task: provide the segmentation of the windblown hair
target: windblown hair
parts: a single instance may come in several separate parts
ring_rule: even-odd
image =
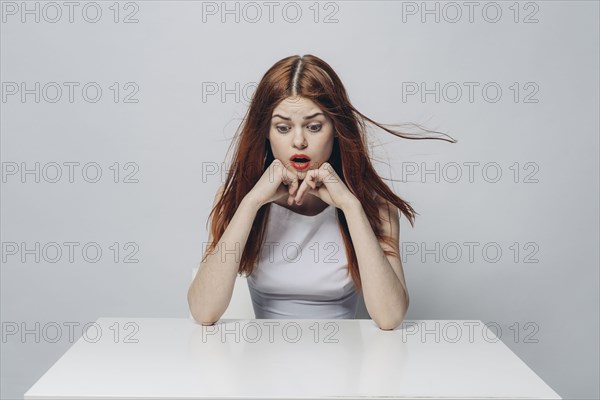
[[[334,138],[332,154],[328,161],[353,195],[359,200],[378,240],[394,245],[392,237],[382,235],[380,227],[382,223],[376,198],[382,198],[395,205],[413,226],[416,212],[409,204],[393,193],[372,166],[368,151],[365,120],[394,135],[409,139],[439,139],[453,142],[457,141],[434,137],[422,137],[389,129],[363,115],[353,107],[340,79],[328,63],[313,55],[296,56],[285,58],[275,63],[264,75],[257,86],[243,121],[240,125],[241,129],[221,198],[214,206],[209,216],[213,241],[209,245],[202,261],[215,249],[241,201],[254,186],[274,160],[268,138],[273,111],[280,102],[289,97],[301,96],[314,102],[333,121],[333,128],[339,137]],[[265,204],[257,213],[240,260],[238,275],[251,275],[263,244],[269,213],[269,204]],[[338,225],[345,245],[348,268],[357,289],[362,290],[357,258],[344,214],[337,208]],[[385,250],[385,254],[400,257],[396,252]]]

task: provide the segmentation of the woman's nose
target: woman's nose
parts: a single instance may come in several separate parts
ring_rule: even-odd
[[[306,139],[305,139],[304,135],[300,134],[299,134],[294,137],[294,146],[301,149],[305,148],[307,145]]]

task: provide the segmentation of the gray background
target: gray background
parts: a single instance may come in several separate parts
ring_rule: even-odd
[[[321,3],[317,23],[310,3],[298,2],[303,14],[295,24],[282,17],[283,1],[270,22],[264,5],[262,19],[252,22],[255,12],[238,2],[240,20],[204,14],[202,2],[136,2],[138,23],[124,23],[120,20],[135,9],[122,3],[117,24],[109,2],[98,2],[103,14],[96,24],[83,20],[81,2],[70,24],[66,12],[57,23],[48,22],[56,13],[40,4],[40,22],[3,12],[1,35],[1,82],[49,83],[80,82],[72,104],[65,91],[57,103],[10,95],[2,104],[1,140],[3,173],[23,162],[30,170],[38,161],[51,179],[51,163],[99,163],[103,177],[95,184],[83,180],[80,165],[71,184],[64,166],[62,179],[55,184],[33,176],[7,175],[2,184],[2,332],[13,322],[33,330],[34,324],[79,322],[75,340],[83,325],[100,317],[188,317],[186,296],[192,268],[198,265],[207,236],[205,226],[214,193],[222,180],[218,175],[204,176],[202,171],[224,162],[227,146],[248,105],[245,93],[203,96],[203,85],[224,82],[229,89],[251,87],[275,61],[293,54],[314,54],[326,60],[340,75],[355,107],[380,123],[416,122],[451,135],[460,143],[400,140],[382,131],[371,132],[376,167],[383,177],[405,181],[389,184],[420,213],[413,228],[401,218],[401,241],[405,247],[403,263],[412,303],[406,319],[478,319],[501,327],[501,339],[563,398],[598,398],[598,238],[598,143],[599,121],[598,3],[549,1],[519,3],[516,23],[513,2],[496,2],[503,15],[494,24],[494,7],[481,14],[486,3],[478,3],[470,23],[467,8],[461,5],[462,18],[451,23],[456,11],[434,2],[427,3],[430,8],[439,7],[439,23],[433,15],[407,14],[408,2],[339,2]],[[2,344],[2,398],[19,398],[71,345],[64,331],[57,343],[33,337],[8,336]],[[53,242],[78,242],[73,263],[66,254],[57,262],[8,254],[7,245],[24,242],[28,248]],[[424,83],[429,90],[439,81],[441,97],[402,96],[404,82]],[[138,85],[137,103],[114,102],[109,88],[115,81],[126,94],[126,82]],[[96,104],[82,99],[81,86],[96,81],[104,91]],[[81,247],[95,241],[104,252],[99,262],[83,260]],[[503,90],[497,102],[483,96],[481,88],[488,83]],[[137,164],[136,183],[123,183],[126,162]],[[403,175],[409,168],[432,169],[439,165],[440,175]],[[136,263],[123,262],[128,242],[137,244]],[[115,183],[110,165],[120,162],[119,183]],[[122,247],[116,263],[110,247],[115,241]],[[465,82],[478,82],[471,102]],[[470,259],[467,242],[478,243]],[[334,12],[334,22],[324,23],[325,16]],[[467,163],[476,163],[471,180]],[[464,91],[454,102],[456,85]]]

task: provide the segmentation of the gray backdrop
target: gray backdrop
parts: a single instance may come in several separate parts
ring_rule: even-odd
[[[419,212],[414,229],[402,217],[401,236],[404,269],[412,303],[406,319],[479,319],[493,327],[503,342],[564,398],[598,398],[598,182],[599,82],[597,1],[473,2],[471,7],[461,2],[276,2],[271,10],[265,3],[161,1],[51,3],[2,1],[1,53],[2,107],[1,137],[2,153],[2,398],[19,398],[81,335],[83,325],[100,317],[188,317],[186,296],[192,268],[198,265],[207,236],[206,222],[213,197],[225,171],[225,152],[259,79],[274,62],[292,54],[314,54],[326,60],[339,73],[356,108],[380,123],[415,122],[449,134],[460,142],[401,140],[380,130],[371,132],[376,167],[383,177],[397,179],[389,185]]]

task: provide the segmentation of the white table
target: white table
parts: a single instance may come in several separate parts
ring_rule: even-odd
[[[370,320],[287,320],[269,319],[243,320],[225,319],[212,326],[202,326],[190,319],[162,318],[101,318],[96,321],[98,329],[93,326],[25,393],[24,399],[131,399],[135,398],[172,399],[194,399],[342,398],[346,399],[361,398],[533,398],[556,399],[561,398],[481,322],[476,320],[405,320],[401,327],[392,331],[382,331]]]

